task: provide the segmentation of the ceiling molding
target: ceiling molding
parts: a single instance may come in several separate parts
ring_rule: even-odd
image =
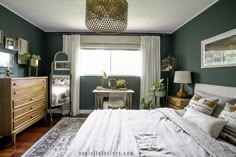
[[[194,16],[178,27],[177,26],[177,30],[176,28],[173,32],[170,33],[172,34],[182,27],[186,24],[192,20],[205,11],[219,1],[220,0],[216,0],[210,4],[203,9],[203,10],[199,12]]]
[[[0,4],[1,5],[10,11],[18,16],[31,24],[41,30],[45,32],[46,32],[44,29],[32,22],[18,13],[10,8],[3,4]]]

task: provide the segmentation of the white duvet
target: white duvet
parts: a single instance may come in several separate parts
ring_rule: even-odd
[[[236,147],[216,140],[206,134],[198,128],[185,120],[172,109],[160,109],[151,111],[143,110],[136,111],[120,110],[97,110],[93,112],[82,126],[66,153],[65,157],[94,156],[102,156],[113,157],[117,156],[121,157],[130,156],[142,156],[165,157],[231,157],[235,157],[236,153]]]

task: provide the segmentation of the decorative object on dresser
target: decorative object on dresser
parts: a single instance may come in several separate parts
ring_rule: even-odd
[[[168,99],[168,107],[175,109],[183,109],[189,104],[190,100],[190,98],[181,98],[173,96],[169,96]]]
[[[25,53],[28,53],[28,41],[21,38],[18,38],[18,58],[17,63],[20,64],[27,64],[27,60],[24,56]]]
[[[14,74],[14,72],[10,69],[14,67],[14,54],[4,52],[0,52],[0,67],[7,68],[3,71],[0,71],[0,74],[5,74],[6,77],[8,77],[12,74]]]
[[[58,51],[54,56],[54,60],[51,64],[50,86],[50,110],[49,108],[50,115],[50,119],[52,122],[52,113],[59,113],[63,115],[69,114],[71,109],[71,80],[70,61],[69,63],[67,54],[61,51]],[[62,65],[58,66],[59,62],[61,64],[62,62]],[[63,64],[65,63],[66,65]]]
[[[47,86],[47,77],[26,77],[24,78],[1,78],[0,81],[0,136],[12,136],[12,141],[15,145],[16,139],[16,134],[17,134],[33,124],[41,119],[46,116],[47,110],[48,101],[47,94],[48,89]]]
[[[33,75],[32,74],[32,67],[35,68],[35,75],[38,76],[38,72],[39,60],[41,60],[41,59],[40,55],[28,53],[27,51],[27,53],[23,53],[22,56],[23,59],[24,57],[24,60],[28,63],[29,67],[29,76]]]
[[[181,87],[179,91],[177,93],[177,97],[182,98],[186,98],[188,96],[186,92],[184,90],[184,84],[192,83],[191,74],[191,72],[189,71],[175,71],[174,82],[175,83],[181,83]]]
[[[15,51],[17,51],[17,41],[15,39],[9,38],[5,38],[5,48],[8,49]]]

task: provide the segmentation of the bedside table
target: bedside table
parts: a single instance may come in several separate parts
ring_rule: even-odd
[[[190,98],[180,98],[173,96],[169,96],[168,99],[168,107],[171,108],[179,110],[179,109],[183,109],[189,104],[190,100]]]

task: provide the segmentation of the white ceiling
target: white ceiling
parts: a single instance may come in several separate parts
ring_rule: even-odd
[[[167,33],[172,33],[190,20],[209,7],[219,0],[128,0],[129,7],[128,14],[128,26],[126,32]],[[0,3],[7,8],[28,21],[34,25],[47,32],[88,32],[88,31],[85,25],[85,8],[86,0],[0,0]]]

